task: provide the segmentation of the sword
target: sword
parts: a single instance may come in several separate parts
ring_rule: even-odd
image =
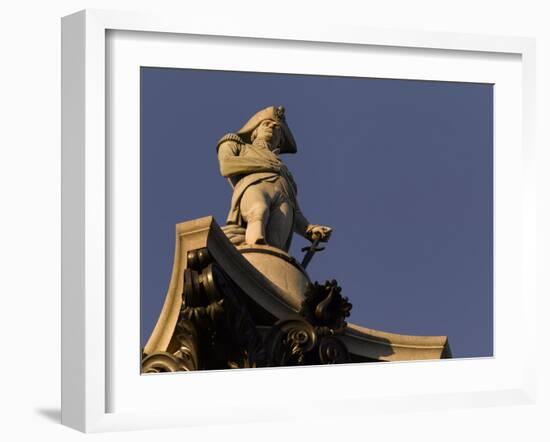
[[[301,266],[305,269],[311,260],[313,256],[316,252],[324,250],[324,247],[318,247],[319,244],[321,240],[321,236],[320,235],[316,235],[310,246],[305,247],[300,250],[303,252],[308,251],[305,255],[301,264]]]

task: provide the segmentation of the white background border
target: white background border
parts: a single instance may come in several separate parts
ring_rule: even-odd
[[[189,2],[134,0],[57,0],[53,2],[22,0],[3,4],[1,18],[2,59],[0,115],[2,119],[0,181],[3,215],[0,219],[2,277],[0,281],[1,292],[0,329],[5,337],[19,336],[4,341],[4,355],[17,364],[2,364],[0,369],[1,413],[5,418],[0,432],[6,440],[34,440],[44,438],[61,441],[88,440],[87,436],[59,425],[60,311],[60,80],[61,74],[60,17],[86,7],[110,8],[160,12],[181,18],[181,22],[223,20],[235,23],[241,28],[244,24],[269,17],[275,24],[291,20],[310,27],[323,27],[335,23],[395,30],[412,29],[493,35],[523,35],[537,38],[537,78],[550,78],[550,29],[547,22],[547,2],[536,0],[516,2],[465,0],[456,3],[430,0],[382,2],[347,0],[320,0],[316,3],[279,0],[275,9],[268,3],[250,3],[246,0]],[[257,440],[259,434],[266,442],[305,437],[326,441],[344,437],[399,440],[441,440],[462,441],[467,438],[540,441],[548,439],[547,417],[550,413],[550,384],[546,376],[540,376],[538,384],[538,399],[534,405],[473,408],[450,411],[427,411],[419,407],[401,414],[381,414],[370,417],[344,416],[302,421],[207,427],[97,435],[97,440],[145,441],[155,437],[208,441],[231,440]],[[550,312],[550,281],[547,270],[549,266],[550,180],[547,170],[550,165],[550,133],[542,126],[537,137],[538,148],[531,153],[531,163],[538,188],[537,204],[538,310],[541,320]],[[536,103],[539,122],[550,121],[550,83],[539,81]],[[540,351],[533,355],[520,355],[534,360],[541,373],[550,373],[550,359],[547,352]],[[542,350],[550,337],[550,322],[539,320],[537,324],[537,344]],[[23,343],[35,343],[31,348]],[[531,114],[532,127],[536,122]]]

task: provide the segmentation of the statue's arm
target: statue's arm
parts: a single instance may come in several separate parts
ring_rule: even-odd
[[[311,241],[313,241],[316,237],[320,237],[321,241],[326,242],[330,237],[332,232],[332,228],[323,225],[311,224],[303,214],[297,202],[295,203],[295,209],[294,232],[298,234]]]
[[[303,214],[297,202],[296,203],[295,212],[294,227],[294,231],[301,236],[307,238],[307,229],[310,224],[306,217]]]
[[[240,143],[230,140],[220,143],[218,150],[218,157],[221,175],[225,177],[231,177],[235,175],[245,175],[260,172],[273,172],[278,173],[280,169],[277,164],[268,162],[264,159],[240,155],[242,147]]]
[[[329,227],[310,223],[303,213],[296,198],[295,199],[294,207],[295,205],[294,224],[294,232],[313,242],[316,237],[320,237],[321,241],[328,241],[332,231],[333,230]],[[291,173],[287,170],[285,174],[286,178],[294,189],[296,195],[297,193],[297,187]]]

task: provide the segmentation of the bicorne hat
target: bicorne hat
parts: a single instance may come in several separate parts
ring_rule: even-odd
[[[246,142],[251,142],[250,136],[262,121],[269,119],[278,122],[282,130],[283,136],[279,148],[281,153],[297,153],[297,148],[294,138],[286,122],[285,115],[285,110],[283,106],[271,106],[257,112],[255,115],[251,117],[248,121],[236,134],[242,137]]]

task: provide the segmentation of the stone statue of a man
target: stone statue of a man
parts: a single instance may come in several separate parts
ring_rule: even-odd
[[[300,210],[297,199],[297,187],[290,172],[280,158],[279,154],[297,152],[296,144],[292,134],[285,120],[284,108],[271,106],[257,112],[237,133],[229,133],[222,137],[217,146],[221,175],[228,177],[233,189],[233,194],[227,224],[245,227],[245,243],[250,244],[267,244],[288,252],[291,242],[293,231],[311,240],[318,238],[325,242],[329,239],[332,229],[325,226],[310,224]]]

